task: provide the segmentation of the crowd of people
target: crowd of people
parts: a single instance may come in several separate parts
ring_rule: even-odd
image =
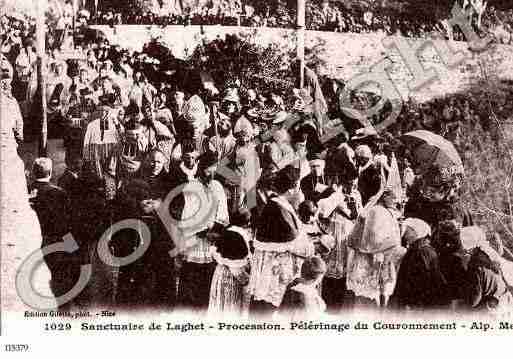
[[[448,135],[452,127],[438,124],[477,119],[468,102],[448,103],[439,111],[418,105],[421,114],[413,122],[417,128],[402,128],[381,135],[340,115],[334,98],[325,97],[315,72],[305,68],[305,88],[282,93],[267,89],[242,88],[236,83],[215,84],[211,78],[200,76],[202,87],[195,90],[159,71],[158,61],[141,53],[134,57],[124,50],[104,42],[88,49],[84,61],[70,65],[55,50],[48,61],[47,106],[50,136],[64,140],[66,171],[54,179],[52,159],[44,157],[36,159],[31,170],[27,192],[40,221],[44,247],[63,240],[69,232],[80,246],[74,254],[54,253],[44,257],[52,275],[51,288],[57,297],[71,289],[79,277],[81,264],[92,264],[92,278],[87,286],[68,306],[157,307],[165,310],[182,309],[199,312],[262,315],[282,312],[300,316],[339,312],[354,307],[423,310],[479,310],[493,312],[511,309],[511,293],[499,267],[500,246],[494,249],[482,238],[478,247],[466,248],[465,241],[470,226],[474,237],[485,234],[473,225],[472,216],[458,198],[462,175],[433,164],[420,174],[411,155],[399,141],[403,131],[421,128]],[[28,125],[34,112],[34,60],[31,45],[20,48],[17,56],[2,56],[2,136],[8,138],[10,144],[23,143],[23,118]],[[117,266],[105,256],[126,257],[145,244],[144,254],[129,264]],[[322,139],[326,124],[342,122],[345,130],[325,144]],[[137,218],[140,233],[149,232],[149,243],[133,229],[114,230],[116,224]],[[105,233],[111,233],[107,246],[102,239]],[[10,122],[3,120],[8,110]],[[193,220],[201,212],[201,220]]]
[[[133,9],[104,9],[92,17],[87,13],[89,23],[108,25],[135,24],[181,25],[216,25],[259,26],[289,28],[294,28],[296,24],[295,9],[284,1],[271,4],[258,2],[242,4],[239,0],[215,2],[203,2],[183,8],[169,5],[165,3],[161,6],[157,2],[152,6],[143,7],[134,12]],[[372,8],[358,7],[348,7],[340,2],[323,0],[318,2],[307,2],[306,15],[306,26],[308,30],[331,31],[349,33],[383,33],[387,35],[397,35],[428,38],[439,36],[460,41],[465,40],[462,30],[450,28],[445,17],[450,16],[450,9],[445,9],[443,19],[435,16],[442,16],[435,11],[435,5],[432,10],[394,8],[386,5],[374,4]],[[471,14],[471,20],[477,32],[492,32],[499,42],[507,44],[511,43],[511,11],[497,9],[480,0],[458,2],[467,11]]]
[[[289,9],[285,2],[279,2],[271,6],[253,6],[248,4],[242,5],[240,1],[226,1],[219,4],[209,2],[201,3],[199,8],[191,7],[168,12],[163,8],[151,9],[145,8],[135,12],[121,9],[104,9],[90,19],[90,23],[109,25],[134,24],[186,25],[214,25],[218,24],[227,25],[260,26],[290,28],[295,26],[295,9]],[[347,9],[341,3],[335,2],[323,1],[318,3],[308,2],[306,15],[307,28],[313,30],[363,33],[379,31],[383,31],[388,34],[394,34],[399,32],[406,36],[423,36],[435,31],[437,21],[425,14],[408,14],[387,9],[376,9],[366,11],[359,9]]]
[[[196,7],[192,4],[183,9],[166,3],[162,4],[157,1],[150,2],[153,6],[104,8],[96,12],[81,7],[74,16],[71,1],[66,1],[59,12],[52,13],[47,22],[47,44],[51,47],[61,47],[65,34],[71,33],[74,25],[76,37],[81,37],[88,26],[94,24],[115,26],[132,24],[165,26],[170,25],[220,25],[292,28],[296,27],[295,9],[288,9],[286,2],[278,2],[272,6],[265,3],[243,4],[241,1],[199,2]],[[358,8],[354,7],[346,8],[343,3],[324,0],[319,2],[307,2],[306,17],[306,28],[310,30],[331,31],[346,33],[377,33],[426,38],[439,37],[461,41],[465,40],[463,32],[457,27],[450,26],[448,22],[449,10],[445,11],[444,18],[436,18],[433,12],[423,10],[411,11],[401,10],[389,7]],[[512,40],[512,10],[499,10],[480,0],[466,1],[460,4],[471,14],[469,18],[477,32],[482,35],[486,33],[492,34],[499,43],[510,44]],[[14,19],[2,16],[3,40],[15,40],[33,36],[36,21],[32,18]],[[474,5],[479,9],[474,11]]]

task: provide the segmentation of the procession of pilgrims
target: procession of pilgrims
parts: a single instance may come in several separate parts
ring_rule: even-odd
[[[195,81],[173,83],[165,73],[159,73],[153,59],[143,56],[134,62],[122,48],[104,43],[87,51],[82,62],[75,62],[73,68],[55,52],[49,59],[46,95],[49,138],[64,140],[65,170],[56,177],[51,157],[38,157],[26,169],[17,152],[23,145],[24,125],[33,127],[37,112],[37,81],[33,43],[27,42],[13,63],[1,55],[1,100],[2,178],[9,178],[9,191],[2,191],[2,202],[17,199],[20,215],[40,230],[41,248],[60,242],[70,233],[80,248],[72,253],[56,252],[43,257],[50,274],[49,286],[56,299],[70,291],[78,281],[81,265],[92,264],[92,275],[85,288],[69,302],[59,304],[60,308],[155,308],[168,312],[181,310],[211,316],[232,314],[248,317],[287,315],[296,318],[339,313],[360,308],[411,311],[442,310],[452,312],[510,313],[512,307],[510,263],[500,245],[492,245],[458,195],[464,179],[463,162],[451,142],[425,129],[406,133],[397,138],[350,119],[342,120],[344,129],[328,142],[323,142],[324,125],[333,119],[315,71],[306,67],[304,88],[290,88],[288,92],[242,87],[237,81],[218,85],[202,70]],[[127,258],[143,246],[145,251],[134,260],[121,266],[104,258]],[[136,219],[137,228],[118,225]]]

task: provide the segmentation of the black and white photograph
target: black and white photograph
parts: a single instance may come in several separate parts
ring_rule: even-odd
[[[191,332],[220,335],[239,331],[275,335],[277,331],[318,335],[327,331],[377,334],[389,331],[455,333],[513,333],[513,1],[501,0],[0,0],[1,251],[0,333],[18,332],[110,335],[125,332]],[[6,344],[1,352],[31,351],[29,346]]]

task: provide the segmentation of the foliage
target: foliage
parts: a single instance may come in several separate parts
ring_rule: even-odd
[[[282,40],[265,45],[259,41],[257,31],[250,33],[243,33],[235,35],[227,35],[225,39],[220,38],[207,42],[196,48],[188,61],[193,68],[200,68],[207,69],[212,75],[217,84],[233,83],[239,81],[241,89],[254,88],[262,90],[276,90],[283,92],[293,87],[295,83],[295,76],[291,73],[290,66],[291,62],[295,57],[295,35],[291,33],[284,34]],[[320,66],[324,63],[318,56],[323,50],[324,43],[320,40],[305,51],[308,64],[313,67]]]
[[[466,180],[463,190],[463,199],[471,211],[477,218],[478,224],[484,226],[489,232],[498,232],[504,240],[507,247],[513,248],[513,153],[513,128],[510,122],[511,112],[501,108],[505,100],[511,96],[512,87],[498,84],[492,87],[483,86],[472,89],[469,95],[478,100],[478,103],[489,112],[489,125],[487,130],[478,125],[470,123],[463,124],[460,128],[461,132],[455,143],[462,157],[465,166]]]

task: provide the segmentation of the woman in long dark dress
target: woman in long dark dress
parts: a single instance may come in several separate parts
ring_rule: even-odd
[[[403,224],[403,237],[407,245],[408,249],[402,260],[398,274],[395,289],[391,299],[392,306],[398,309],[425,310],[439,309],[447,304],[446,295],[447,288],[446,281],[440,269],[439,259],[437,253],[430,243],[431,229],[425,222],[419,219],[411,218],[407,218]]]

